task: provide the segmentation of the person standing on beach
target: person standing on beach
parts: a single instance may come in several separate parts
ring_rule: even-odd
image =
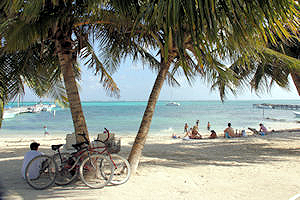
[[[185,123],[184,128],[184,133],[185,135],[188,131],[188,125],[189,124]]]
[[[210,122],[208,122],[207,126],[207,130],[210,131]]]
[[[38,146],[39,148],[40,144],[36,142],[32,142],[30,145],[30,151],[25,154],[24,157],[24,158],[21,171],[22,176],[25,180],[25,171],[27,166],[29,162],[37,156],[42,155],[42,153],[38,151]],[[38,176],[39,172],[39,163],[36,163],[31,169],[30,167],[29,173],[29,177],[32,178],[36,178]]]
[[[199,127],[199,120],[196,121],[196,126]]]
[[[45,124],[43,128],[44,128],[44,136],[49,135],[49,133],[46,126]]]

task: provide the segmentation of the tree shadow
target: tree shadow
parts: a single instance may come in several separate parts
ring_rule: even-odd
[[[300,134],[292,134],[284,138],[279,135],[265,136],[258,136],[261,141],[252,143],[253,137],[226,139],[221,138],[213,140],[205,139],[194,141],[180,141],[170,144],[146,144],[143,153],[143,157],[147,158],[141,161],[139,166],[148,167],[157,165],[176,168],[182,168],[190,166],[203,165],[225,166],[236,167],[254,164],[263,164],[267,162],[278,162],[285,161],[290,157],[300,157],[300,148],[284,147],[286,148],[273,146],[270,142],[270,137],[272,137],[272,141],[276,142],[276,143],[292,141],[300,141]],[[161,152],[163,148],[165,151]]]
[[[80,199],[78,192],[86,192],[88,196],[91,196],[91,191],[92,189],[82,183],[78,177],[78,181],[68,184],[70,185],[60,186],[54,185],[47,188],[43,190],[36,190],[30,187],[22,177],[21,170],[24,154],[28,151],[28,147],[13,149],[14,153],[6,153],[1,155],[0,160],[0,192],[4,191],[4,199],[20,199],[21,196],[23,200],[42,199],[49,199],[50,196],[52,200],[53,199],[65,199],[67,195],[67,197],[71,199]],[[44,148],[40,148],[39,150],[44,153],[48,155],[53,155],[54,151],[53,151],[48,147]],[[126,152],[121,152],[121,155],[125,157]],[[95,199],[100,194],[95,192]],[[129,151],[129,147],[125,147]],[[99,191],[98,189],[94,191]]]

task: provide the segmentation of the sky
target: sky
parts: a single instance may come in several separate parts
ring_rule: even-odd
[[[140,63],[132,62],[128,60],[121,64],[119,70],[111,76],[117,84],[120,90],[120,98],[109,97],[99,82],[100,78],[99,76],[95,76],[93,70],[89,69],[81,65],[82,73],[79,92],[81,97],[81,101],[147,101],[154,83],[156,77],[156,73],[148,69],[146,65],[144,66]],[[210,91],[210,85],[199,79],[194,81],[192,85],[190,86],[183,76],[175,78],[180,82],[181,86],[179,87],[170,87],[165,83],[160,94],[159,100],[177,101],[188,100],[220,100],[220,98],[217,91]],[[299,98],[295,86],[291,80],[290,91],[278,87],[273,87],[270,93],[261,94],[258,96],[248,88],[243,91],[239,92],[237,96],[232,95],[228,95],[225,100],[254,100],[291,99],[298,100]],[[33,101],[37,102],[41,100],[37,97],[27,88],[25,94],[23,101]],[[50,99],[40,99],[46,101]]]

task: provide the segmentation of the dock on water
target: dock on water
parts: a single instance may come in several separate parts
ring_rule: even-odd
[[[42,111],[46,111],[51,112],[54,107],[55,109],[56,105],[54,104],[45,104],[39,103],[41,104],[36,104],[32,106],[25,106],[9,108],[5,108],[4,111],[3,115],[3,119],[12,118],[14,118],[16,115],[24,113],[37,113]]]
[[[290,110],[300,110],[300,103],[299,105],[283,104],[270,104],[265,103],[261,104],[253,104],[254,109],[255,108],[268,109],[275,109]]]

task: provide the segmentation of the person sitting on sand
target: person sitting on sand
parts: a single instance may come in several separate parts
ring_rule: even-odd
[[[190,137],[189,135],[190,139],[201,139],[202,137],[198,131],[198,127],[196,126],[194,126],[192,130]]]
[[[211,136],[210,134],[209,139],[213,139],[217,138],[217,135],[215,131],[213,130],[211,130]]]
[[[25,180],[25,172],[26,168],[30,161],[36,157],[37,156],[42,155],[42,153],[38,151],[38,146],[39,148],[40,144],[36,142],[32,142],[30,145],[30,149],[32,149],[24,155],[24,158],[21,171],[23,177]],[[32,178],[36,178],[38,176],[39,170],[39,163],[35,163],[37,164],[31,168],[30,167],[29,173],[29,177]]]
[[[259,134],[263,136],[268,132],[266,127],[261,123],[260,122],[259,127],[260,125]]]
[[[231,127],[231,123],[228,123],[228,127],[224,130],[224,138],[231,138],[235,136],[234,131],[235,130]]]

